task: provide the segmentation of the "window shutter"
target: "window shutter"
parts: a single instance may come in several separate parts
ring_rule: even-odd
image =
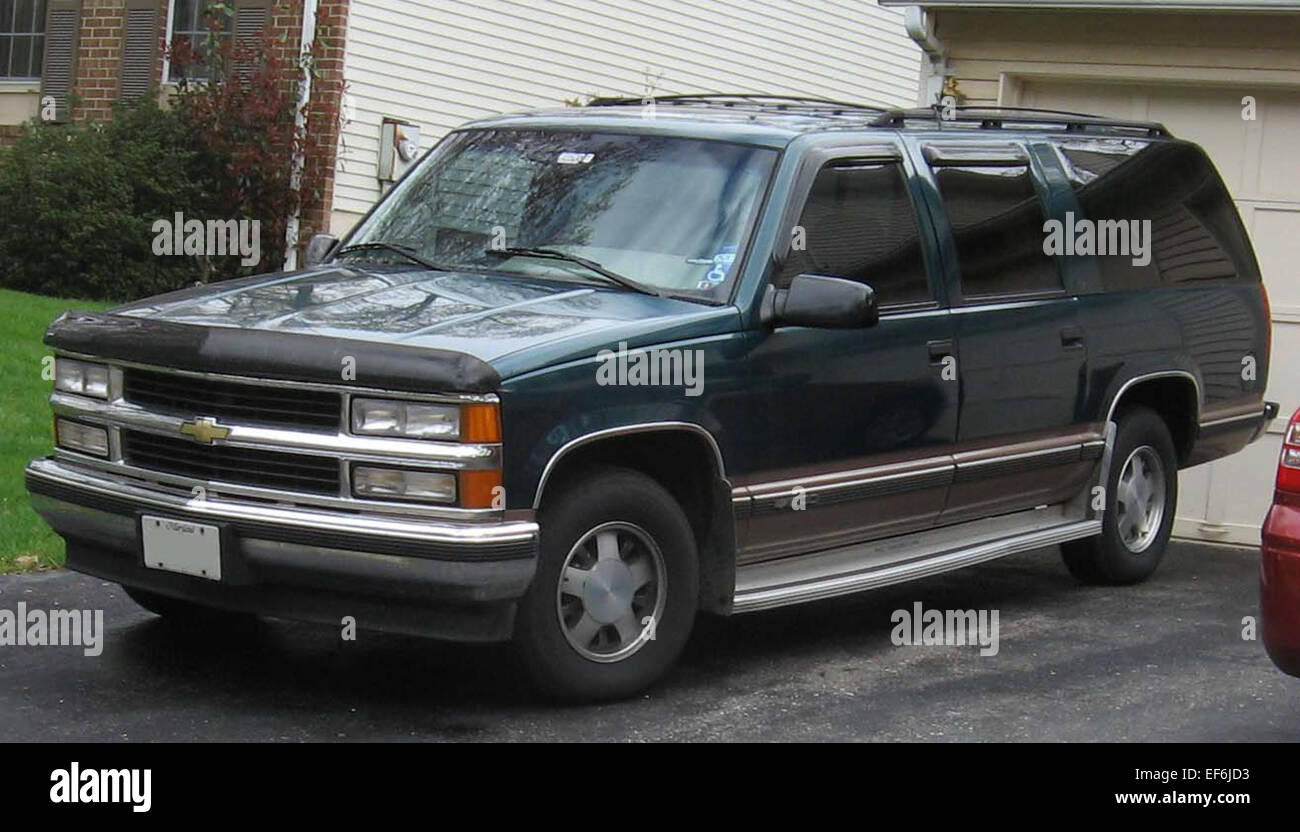
[[[52,96],[56,105],[54,121],[66,121],[70,116],[68,98],[75,75],[80,14],[79,0],[48,0],[47,9],[45,47],[42,72],[41,97]]]
[[[257,50],[270,17],[270,0],[241,0],[235,5],[234,28],[235,45],[239,49]],[[240,82],[247,83],[253,69],[247,60],[238,60],[235,69]]]
[[[147,94],[153,85],[157,57],[158,31],[158,5],[156,0],[127,0],[126,6],[119,83],[119,97],[122,102],[137,99]]]

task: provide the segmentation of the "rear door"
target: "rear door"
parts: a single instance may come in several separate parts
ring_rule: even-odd
[[[1102,448],[1100,426],[1083,421],[1087,344],[1078,319],[1076,298],[1066,292],[1057,258],[1044,253],[1047,190],[1039,167],[1023,144],[1016,142],[932,140],[914,143],[941,247],[959,357],[960,409],[954,456],[957,471],[939,522],[944,524],[1061,502],[1083,487]]]

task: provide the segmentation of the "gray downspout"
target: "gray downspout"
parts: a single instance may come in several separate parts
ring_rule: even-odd
[[[306,127],[306,111],[312,97],[312,65],[311,58],[317,21],[318,0],[304,0],[301,25],[299,62],[302,72],[299,88],[299,98],[295,114],[295,131],[300,134]],[[298,267],[297,249],[301,207],[296,205],[291,214],[287,219],[285,232],[286,252],[283,268],[286,272],[294,270]],[[291,174],[290,187],[297,194],[300,190],[305,161],[301,148],[294,152],[291,162]]]
[[[919,105],[925,107],[931,106],[939,102],[944,86],[944,82],[948,67],[948,48],[934,35],[934,20],[921,6],[909,6],[904,9],[904,25],[909,36],[923,51],[928,61],[928,66],[919,95]]]

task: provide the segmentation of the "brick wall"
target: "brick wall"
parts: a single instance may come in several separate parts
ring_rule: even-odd
[[[312,111],[308,127],[318,139],[322,151],[306,161],[311,173],[322,177],[322,195],[309,198],[303,206],[300,235],[303,244],[312,232],[328,230],[332,204],[334,174],[340,130],[337,114],[344,87],[343,68],[349,0],[318,0],[316,35],[316,72],[313,82]],[[75,77],[72,90],[77,103],[72,116],[79,121],[107,121],[117,100],[126,0],[81,0],[81,19]],[[304,0],[281,0],[272,7],[268,25],[279,57],[288,67],[297,67]],[[155,83],[162,84],[167,39],[166,24],[170,0],[158,0],[159,43],[154,75]],[[285,80],[285,85],[292,87],[300,76],[295,70]],[[0,133],[0,145],[13,140]]]
[[[79,34],[75,77],[72,90],[77,103],[72,116],[77,120],[105,120],[111,117],[113,103],[117,100],[119,71],[125,15],[125,0],[81,0],[81,24]]]
[[[308,129],[324,151],[306,160],[308,171],[312,176],[320,176],[322,191],[320,198],[307,200],[302,210],[300,240],[304,245],[312,233],[329,232],[332,209],[334,181],[341,126],[339,114],[344,87],[344,57],[349,6],[350,0],[320,0],[317,15],[315,51],[315,76],[313,82],[313,113],[308,123]]]
[[[22,125],[0,125],[0,147],[6,147],[14,145],[22,135],[25,129]]]

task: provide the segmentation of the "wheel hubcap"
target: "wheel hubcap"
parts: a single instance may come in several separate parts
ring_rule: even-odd
[[[562,568],[556,597],[557,611],[562,630],[571,647],[586,658],[603,663],[620,661],[640,650],[653,637],[664,606],[664,566],[661,552],[649,534],[634,524],[612,521],[592,529],[580,538],[570,551]]]
[[[1155,449],[1149,446],[1143,446],[1134,450],[1124,463],[1117,486],[1116,504],[1117,512],[1117,528],[1121,541],[1129,551],[1136,554],[1145,551],[1159,534],[1165,511],[1166,484],[1164,467]]]

